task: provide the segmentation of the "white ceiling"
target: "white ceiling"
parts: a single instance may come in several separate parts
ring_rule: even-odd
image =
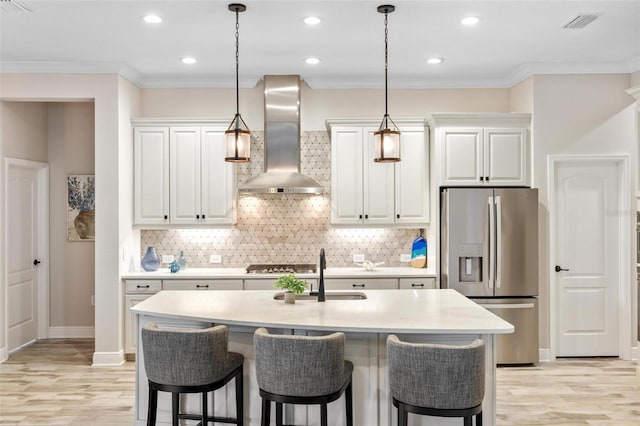
[[[627,73],[640,70],[640,0],[570,1],[557,0],[447,1],[391,1],[397,8],[389,17],[389,88],[436,87],[509,87],[528,75],[544,73]],[[235,15],[226,8],[231,1],[209,0],[137,1],[125,0],[14,0],[26,5],[32,12],[0,12],[0,69],[4,72],[118,72],[142,87],[235,87]],[[327,1],[281,0],[246,0],[247,11],[240,14],[240,78],[242,86],[251,87],[265,74],[299,74],[313,88],[384,87],[384,16],[375,10],[385,0]],[[599,13],[599,18],[581,30],[563,29],[564,25],[580,13]],[[480,16],[481,22],[475,28],[462,27],[459,19],[470,15]],[[150,13],[158,14],[164,21],[157,25],[145,24],[140,17]],[[320,25],[308,27],[301,20],[310,14],[322,18]],[[433,56],[443,57],[445,62],[437,66],[426,65],[426,59]],[[191,67],[181,63],[180,57],[195,56],[199,62]],[[308,55],[320,58],[320,64],[311,67],[303,62]]]

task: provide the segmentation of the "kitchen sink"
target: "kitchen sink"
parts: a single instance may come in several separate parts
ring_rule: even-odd
[[[366,294],[359,292],[325,292],[325,296],[326,300],[360,300],[367,299]],[[306,293],[302,294],[296,295],[296,300],[317,300],[317,293],[313,294]],[[274,295],[274,300],[284,300],[284,292],[279,292]]]

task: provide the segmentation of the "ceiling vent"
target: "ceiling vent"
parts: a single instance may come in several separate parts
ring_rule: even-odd
[[[566,29],[582,29],[589,24],[596,20],[600,15],[599,13],[584,13],[580,14],[563,26]]]
[[[18,13],[31,12],[31,9],[23,1],[17,0],[0,0],[0,11],[10,13]]]

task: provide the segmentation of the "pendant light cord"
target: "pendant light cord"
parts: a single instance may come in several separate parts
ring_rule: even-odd
[[[237,108],[236,115],[239,115],[239,11],[240,10],[236,9],[236,30],[235,34],[236,42],[235,48],[236,46],[236,102]]]
[[[386,123],[388,115],[388,87],[387,89],[388,83],[388,14],[386,11],[384,14],[385,17],[384,22],[385,29],[384,36],[385,42],[385,114],[384,118],[385,122],[385,127],[389,127]]]

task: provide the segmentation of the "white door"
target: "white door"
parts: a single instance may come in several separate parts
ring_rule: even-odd
[[[30,168],[10,166],[8,170],[7,237],[7,271],[8,275],[7,300],[8,351],[10,352],[36,339],[38,330],[38,265],[33,265],[37,259],[38,237],[38,222],[37,218],[38,200],[38,170]]]
[[[619,188],[616,162],[596,161],[559,162],[555,174],[555,223],[556,247],[556,263],[550,265],[551,270],[566,269],[555,273],[556,293],[556,316],[557,356],[615,356],[619,354],[619,294],[620,225]]]

